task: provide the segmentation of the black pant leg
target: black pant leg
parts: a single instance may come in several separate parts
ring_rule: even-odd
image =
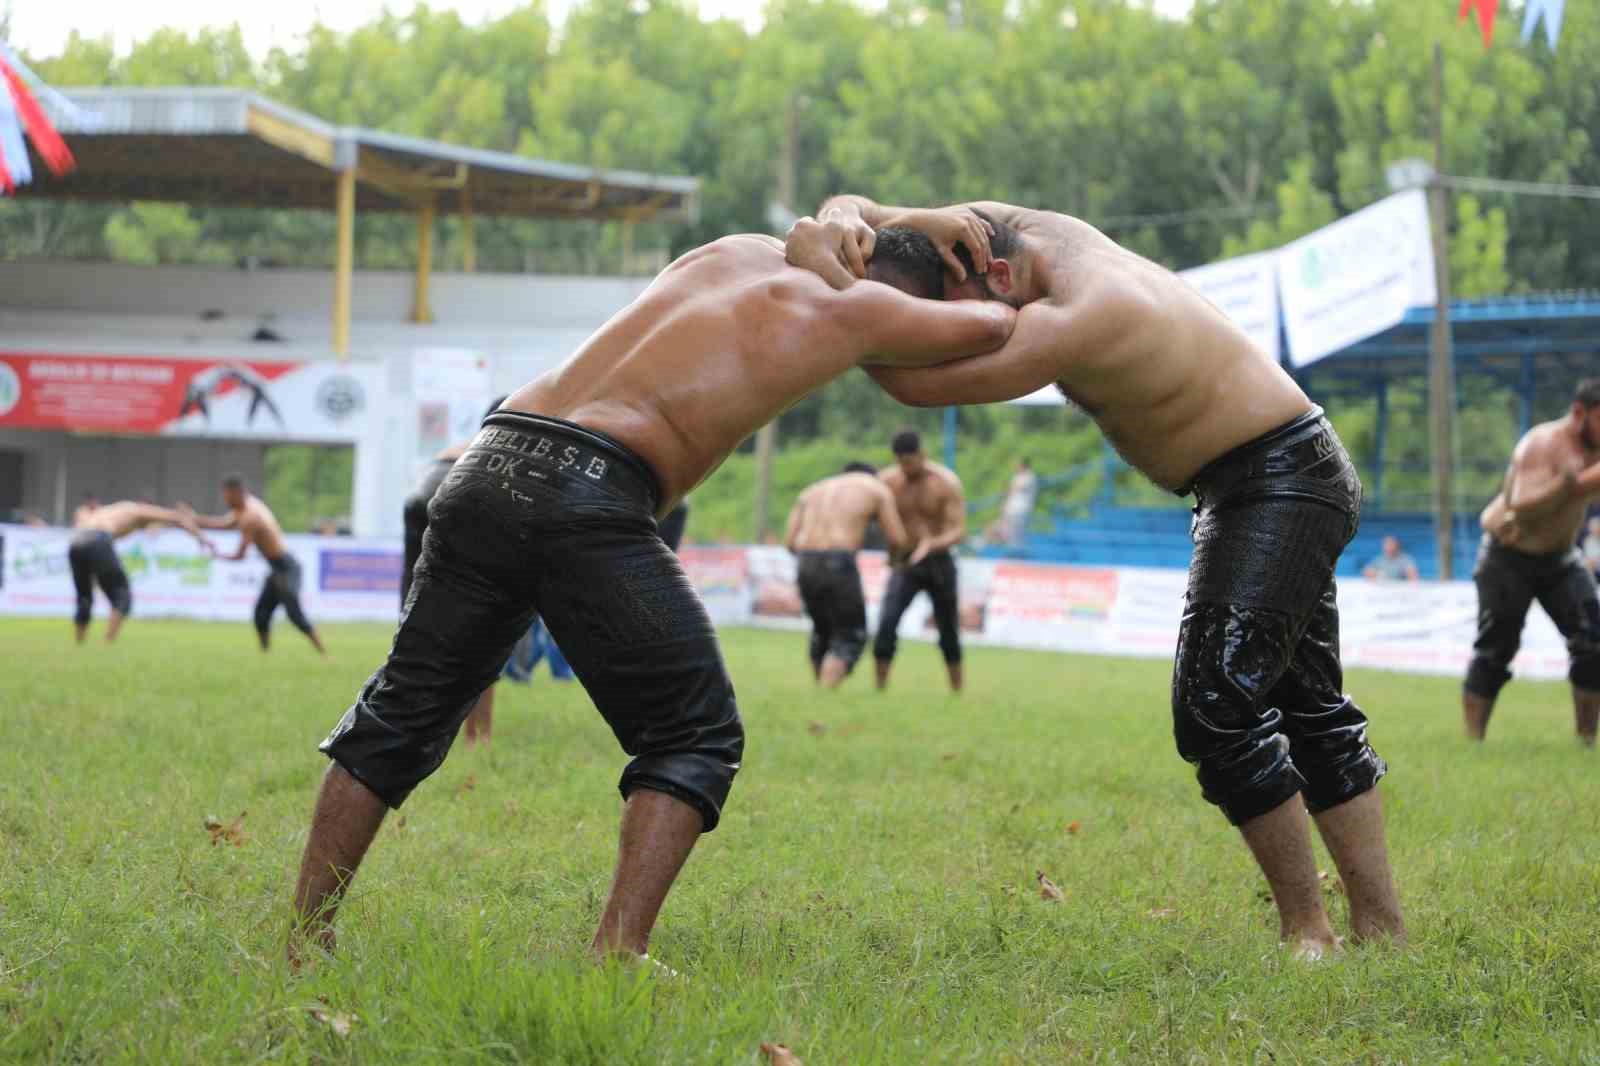
[[[1534,596],[1534,590],[1523,574],[1498,552],[1486,547],[1480,554],[1473,576],[1478,598],[1478,630],[1464,688],[1473,694],[1493,701],[1511,676],[1511,665],[1519,649],[1526,616]]]
[[[1569,656],[1569,680],[1574,686],[1591,691],[1600,691],[1600,604],[1593,575],[1588,570],[1577,552],[1573,552],[1566,560],[1558,579],[1538,591],[1538,601],[1566,640]]]
[[[962,661],[960,623],[958,566],[954,556],[942,553],[938,558],[929,560],[930,578],[927,587],[932,603],[941,652],[947,664],[954,665]]]
[[[269,571],[264,581],[253,611],[254,626],[264,640],[269,634],[273,615],[279,605],[279,598],[275,579],[277,573]]]
[[[881,662],[892,661],[896,654],[898,641],[897,629],[901,619],[919,589],[911,568],[895,568],[891,573],[880,609],[880,617],[874,644],[874,657]]]

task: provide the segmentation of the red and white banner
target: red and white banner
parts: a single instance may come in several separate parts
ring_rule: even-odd
[[[24,354],[0,352],[0,428],[57,429],[92,432],[353,443],[364,434],[378,383],[376,367],[325,362],[266,362],[223,359],[214,361],[65,354]]]

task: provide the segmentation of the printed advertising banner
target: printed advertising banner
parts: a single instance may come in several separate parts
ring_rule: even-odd
[[[231,562],[210,557],[184,532],[167,529],[139,531],[115,542],[133,593],[132,617],[179,617],[208,620],[249,621],[268,566],[253,549],[243,562]],[[399,582],[403,556],[399,542],[291,535],[286,541],[303,569],[301,600],[312,621],[397,621],[399,610]],[[75,606],[75,593],[66,557],[73,530],[0,525],[0,614],[70,618]],[[232,548],[236,534],[221,532],[213,535],[220,549]],[[109,608],[102,594],[96,591],[94,617],[103,618]]]
[[[960,613],[964,639],[983,644],[1171,660],[1176,646],[1187,575],[1177,570],[1077,567],[977,559],[960,560]],[[1345,665],[1455,676],[1465,673],[1476,629],[1476,598],[1472,583],[1376,583],[1354,578],[1339,585],[1342,645]],[[212,559],[181,531],[137,532],[116,544],[132,584],[134,617],[176,617],[243,622],[249,620],[267,568],[257,554],[238,564]],[[304,571],[302,600],[312,620],[396,622],[402,553],[399,541],[293,536],[287,538]],[[798,597],[794,558],[781,547],[685,547],[679,555],[717,625],[753,625],[798,630],[808,628]],[[0,614],[70,618],[75,595],[66,558],[72,531],[0,525]],[[1562,679],[1567,672],[1566,646],[1548,617],[1536,606],[1530,613],[1514,671],[1523,678]],[[863,552],[859,557],[871,626],[874,630],[890,570],[883,553]],[[922,595],[902,617],[901,638],[932,641],[936,636],[927,597]],[[107,604],[97,591],[95,614],[103,618]],[[223,547],[232,546],[231,533],[217,535]]]
[[[354,442],[364,434],[378,383],[377,366],[328,362],[265,362],[234,360],[155,359],[67,354],[20,354],[0,352],[0,427],[284,441]]]
[[[1288,245],[1277,254],[1279,284],[1291,362],[1300,368],[1400,323],[1408,308],[1434,304],[1436,291],[1427,202],[1423,190],[1414,190],[1393,195]]]
[[[478,429],[493,393],[492,369],[488,355],[467,349],[429,348],[413,352],[411,396],[415,397],[417,416],[417,461],[431,460],[438,452],[455,443],[470,438]]]

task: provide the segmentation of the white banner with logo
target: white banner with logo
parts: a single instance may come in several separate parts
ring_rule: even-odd
[[[138,531],[116,542],[117,552],[132,587],[132,617],[177,617],[208,620],[244,621],[250,619],[269,568],[254,549],[242,562],[223,561],[206,554],[185,532],[167,529]],[[312,621],[397,621],[399,610],[399,580],[403,557],[398,541],[291,535],[285,539],[302,569],[301,601]],[[75,606],[75,593],[67,558],[73,530],[0,525],[0,614],[70,618]],[[236,534],[221,532],[211,534],[222,551],[233,548]],[[102,593],[95,591],[95,617],[103,617],[109,608]]]
[[[961,559],[960,610],[963,639],[980,644],[1170,660],[1175,652],[1187,575],[1179,570],[1079,567],[1001,560]],[[1478,609],[1472,583],[1379,583],[1353,577],[1340,583],[1342,652],[1345,665],[1463,677],[1471,654]],[[164,530],[132,534],[116,544],[133,588],[133,617],[172,617],[232,621],[248,621],[268,568],[257,554],[238,564],[208,557],[185,533]],[[302,602],[313,621],[396,622],[402,553],[399,541],[291,535],[287,540],[303,571]],[[797,591],[795,559],[781,547],[685,547],[679,555],[716,623],[802,630],[808,627]],[[0,529],[0,614],[69,618],[76,602],[67,559],[71,530],[3,525]],[[1560,679],[1567,675],[1566,643],[1537,604],[1530,610],[1514,672],[1523,678]],[[859,558],[871,629],[875,627],[890,571],[883,553],[863,552]],[[920,595],[903,617],[898,630],[902,638],[931,641],[936,637],[928,597]],[[107,605],[97,591],[95,613],[102,617]],[[221,532],[216,538],[225,549],[234,535]]]
[[[1434,304],[1436,291],[1427,202],[1422,189],[1395,194],[1290,244],[1277,252],[1279,288],[1291,362],[1300,368],[1392,327],[1401,321],[1409,307]]]
[[[1280,315],[1278,291],[1278,253],[1269,252],[1238,257],[1180,272],[1179,276],[1216,306],[1276,363],[1280,357]]]
[[[474,350],[450,348],[425,348],[412,352],[410,396],[416,404],[416,461],[428,461],[448,446],[470,438],[478,429],[494,392],[491,360],[486,354]]]

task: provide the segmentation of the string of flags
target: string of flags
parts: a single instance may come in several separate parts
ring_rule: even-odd
[[[45,84],[4,42],[0,42],[0,196],[12,195],[17,187],[31,183],[34,176],[26,141],[31,141],[35,152],[53,174],[60,177],[74,168],[75,161],[69,149],[49,118],[30,85],[35,86],[57,111],[85,127],[94,125],[95,116],[82,110]]]
[[[1566,0],[1528,0],[1524,13],[1521,35],[1522,44],[1529,44],[1542,21],[1547,42],[1552,52],[1557,48],[1561,32]],[[1492,45],[1495,22],[1500,0],[1460,0],[1458,20],[1463,22],[1475,11],[1486,48]]]

